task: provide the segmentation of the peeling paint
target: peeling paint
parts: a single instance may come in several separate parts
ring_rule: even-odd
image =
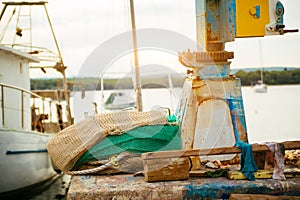
[[[67,197],[68,200],[110,199],[127,199],[146,200],[155,199],[160,200],[177,199],[227,199],[231,193],[250,194],[287,195],[300,195],[300,179],[298,178],[282,181],[270,179],[262,179],[254,181],[240,180],[239,181],[229,180],[225,177],[217,178],[193,178],[183,181],[174,181],[149,183],[145,182],[143,177],[134,177],[131,175],[116,175],[112,176],[73,176]]]
[[[236,141],[240,141],[241,140],[245,142],[249,142],[247,140],[247,131],[245,117],[242,99],[226,99],[230,108],[231,115],[233,127],[234,127],[234,130]]]
[[[226,181],[224,182],[220,182],[206,183],[202,185],[186,185],[185,188],[186,188],[185,193],[183,199],[201,199],[199,198],[208,199],[229,199],[230,193],[251,194],[261,194],[284,195],[299,195],[300,191],[297,192],[299,185],[294,184],[290,182],[288,183],[284,183],[286,185],[290,185],[290,190],[280,184],[284,184],[278,180],[278,182],[272,181],[257,181],[257,183],[249,182],[238,182],[240,181],[230,182]]]

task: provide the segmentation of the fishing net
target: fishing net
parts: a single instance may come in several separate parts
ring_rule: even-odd
[[[86,119],[67,128],[54,135],[47,145],[47,149],[53,161],[54,165],[63,171],[70,171],[81,156],[96,144],[107,136],[120,135],[135,128],[148,125],[167,124],[168,119],[162,111],[152,110],[147,112],[129,111],[116,112],[112,113],[107,113],[100,115],[91,116]]]
[[[153,125],[138,127],[123,134],[118,136],[112,135],[105,138],[92,147],[82,155],[75,165],[75,169],[85,163],[96,160],[103,160],[107,159],[112,155],[117,155],[123,152],[128,152],[136,154],[141,154],[147,152],[162,151],[173,150],[177,150],[181,149],[181,141],[179,127],[177,124],[171,124],[167,125]]]

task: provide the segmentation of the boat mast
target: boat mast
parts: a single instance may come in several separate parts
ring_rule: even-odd
[[[135,78],[135,84],[136,102],[137,110],[139,111],[143,111],[142,101],[141,84],[140,74],[139,67],[138,53],[137,44],[136,30],[134,8],[134,4],[133,0],[130,0],[130,11],[132,30],[132,34],[134,53],[134,60]]]
[[[261,65],[260,71],[260,75],[261,83],[263,83],[263,73],[262,62],[263,64],[262,59],[262,52],[261,41],[259,38],[259,52],[260,56],[259,54],[260,58],[260,67]]]

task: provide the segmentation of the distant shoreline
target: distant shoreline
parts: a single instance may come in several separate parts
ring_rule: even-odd
[[[296,68],[283,68],[283,70],[263,71],[264,83],[268,85],[295,85],[300,84],[300,69]],[[142,88],[169,88],[169,84],[171,80],[173,88],[174,87],[182,87],[184,82],[185,76],[184,74],[176,74],[172,74],[170,81],[167,74],[165,74],[158,76],[154,76],[142,77]],[[81,78],[68,78],[68,82],[71,83],[69,87],[70,90],[81,90],[83,89],[87,91],[92,90],[101,90],[101,82],[100,78],[88,77]],[[105,78],[103,86],[105,90],[120,89],[133,89],[133,83],[132,78],[126,77],[121,79],[117,78]],[[255,71],[251,70],[247,72],[248,71],[240,70],[236,71],[233,75],[240,78],[242,86],[250,86],[255,84],[262,77],[260,76],[261,72],[259,68]],[[50,89],[57,88],[57,78],[42,79],[38,79],[34,78],[36,79],[31,79],[31,90],[45,90]]]

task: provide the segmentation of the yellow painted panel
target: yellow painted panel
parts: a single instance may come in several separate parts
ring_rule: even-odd
[[[265,34],[265,26],[269,23],[270,19],[269,14],[269,0],[236,0],[236,37],[247,37],[264,36]],[[258,7],[260,11],[261,12],[257,12],[256,6],[257,7]]]
[[[273,172],[273,170],[258,170],[258,171],[254,173],[255,178],[260,179],[268,179],[272,178]],[[247,179],[245,175],[240,171],[228,171],[227,175],[228,179],[235,180],[243,180]],[[300,171],[295,168],[291,169],[286,169],[284,170],[284,174],[286,178],[299,178],[300,176]],[[196,176],[195,174],[194,176]]]
[[[260,179],[267,179],[272,178],[272,176],[273,172],[269,170],[258,170],[258,171],[254,173],[255,178]],[[245,175],[240,171],[228,171],[227,175],[229,179],[234,180],[238,180],[247,179]]]

